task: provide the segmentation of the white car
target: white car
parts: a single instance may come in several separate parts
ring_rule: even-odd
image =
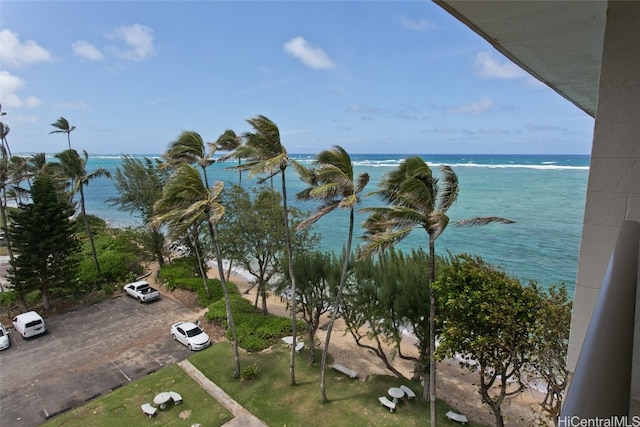
[[[2,350],[6,349],[10,347],[10,339],[8,334],[8,330],[0,323],[0,350]]]
[[[171,325],[171,335],[173,339],[180,342],[189,348],[189,350],[201,350],[211,345],[210,337],[200,328],[199,323],[195,324],[191,322],[179,322]]]

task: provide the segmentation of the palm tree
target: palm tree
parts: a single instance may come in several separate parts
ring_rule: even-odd
[[[238,378],[240,374],[240,364],[237,333],[231,309],[230,301],[220,252],[217,225],[224,215],[224,208],[219,202],[219,197],[224,187],[222,181],[216,181],[210,189],[203,184],[199,171],[185,162],[177,166],[176,170],[167,183],[163,190],[163,196],[156,204],[156,211],[161,213],[155,216],[153,222],[157,224],[168,223],[177,232],[185,232],[196,225],[204,218],[207,223],[217,262],[218,272],[224,295],[228,325],[232,332],[234,345],[235,363],[234,377]]]
[[[349,267],[354,225],[354,209],[359,200],[359,195],[369,181],[369,174],[360,174],[355,180],[353,166],[349,155],[341,146],[335,146],[331,149],[320,152],[316,157],[313,168],[306,170],[301,179],[311,185],[296,196],[301,200],[318,199],[323,201],[317,212],[299,225],[298,229],[304,228],[314,223],[320,218],[338,208],[349,209],[349,228],[343,266],[335,300],[333,306],[333,311],[327,331],[322,355],[320,388],[323,402],[327,401],[325,385],[326,359],[329,347],[332,330],[342,302],[342,295]]]
[[[203,138],[196,131],[182,131],[176,140],[172,141],[163,156],[167,161],[166,166],[171,167],[184,163],[197,165],[202,169],[206,187],[209,187],[207,173],[206,169],[216,161],[212,157],[215,152],[215,144],[208,144],[211,151],[207,152]]]
[[[219,150],[232,153],[236,150],[241,146],[243,142],[242,137],[238,136],[232,129],[228,129],[216,140],[215,144]],[[239,178],[238,185],[241,185],[242,175],[242,169],[238,168]],[[220,157],[222,158],[219,159],[223,160],[233,155],[231,154]],[[238,166],[241,166],[241,162],[242,158],[238,157]]]
[[[80,205],[85,227],[87,232],[91,247],[94,263],[98,274],[102,274],[101,273],[94,242],[86,212],[85,203],[84,187],[88,185],[91,180],[104,176],[110,178],[110,172],[104,168],[100,168],[90,173],[87,173],[86,166],[88,160],[88,156],[87,152],[83,150],[83,157],[81,157],[75,149],[69,149],[55,155],[59,162],[60,175],[64,178],[69,179],[71,187],[69,198],[70,205],[75,194],[80,191]]]
[[[287,201],[286,180],[285,172],[289,162],[296,163],[289,159],[287,151],[281,142],[279,130],[275,123],[263,115],[260,115],[246,120],[254,128],[255,132],[247,132],[243,134],[244,143],[233,152],[233,157],[246,159],[245,163],[237,167],[242,170],[249,170],[249,177],[267,172],[268,176],[259,182],[262,182],[278,174],[281,175],[283,210],[283,214],[288,261],[289,276],[291,281],[291,291],[292,299],[291,310],[293,343],[290,356],[290,384],[295,386],[295,359],[297,310],[296,297],[296,283],[293,268],[292,242],[289,221],[289,217]]]
[[[57,129],[50,132],[50,134],[57,133],[66,133],[68,140],[68,148],[71,149],[70,142],[70,133],[77,127],[71,126],[67,119],[60,117],[57,121],[50,124]]]
[[[450,221],[446,213],[456,200],[459,192],[459,184],[457,176],[450,166],[442,165],[440,180],[433,176],[431,169],[423,159],[416,156],[408,158],[383,178],[379,184],[380,189],[370,194],[379,195],[388,206],[366,208],[362,209],[372,213],[364,225],[367,232],[364,237],[367,241],[358,258],[362,258],[376,251],[381,252],[406,238],[415,227],[422,227],[429,235],[429,375],[424,375],[424,399],[430,401],[431,425],[436,426],[436,400],[435,337],[436,333],[435,324],[436,300],[435,290],[430,286],[435,280],[435,242]],[[456,224],[463,226],[484,225],[492,222],[509,223],[514,221],[497,217],[482,217],[460,221]]]

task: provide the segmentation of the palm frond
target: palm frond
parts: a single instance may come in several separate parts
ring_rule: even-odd
[[[493,216],[487,217],[478,217],[461,220],[455,221],[453,223],[454,226],[461,227],[468,227],[488,225],[488,224],[493,223],[511,224],[515,223],[515,221],[505,218]]]
[[[438,210],[445,212],[447,212],[457,199],[459,192],[459,183],[457,175],[450,166],[444,164],[441,168],[441,179],[442,187],[440,191],[438,191]]]

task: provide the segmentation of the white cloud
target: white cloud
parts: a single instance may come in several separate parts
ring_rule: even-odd
[[[335,64],[325,52],[320,48],[313,47],[302,37],[299,36],[292,39],[284,44],[284,50],[288,53],[297,58],[304,64],[315,69],[327,69],[334,68]]]
[[[28,107],[34,107],[39,105],[42,103],[37,97],[29,96],[23,100],[17,93],[26,87],[26,82],[22,79],[13,75],[4,69],[0,73],[0,98],[2,101],[4,107],[16,108],[25,106]]]
[[[49,62],[53,60],[52,55],[45,49],[40,46],[33,40],[28,40],[25,42],[20,42],[18,35],[7,29],[0,30],[0,62],[5,66],[19,67],[39,62]]]
[[[495,104],[492,98],[484,96],[478,100],[449,109],[450,112],[469,114],[479,114],[490,110],[494,108]]]
[[[104,59],[104,56],[97,47],[85,41],[79,41],[72,44],[72,48],[75,55],[81,58],[86,59],[90,61],[100,61]]]
[[[488,79],[492,78],[505,79],[522,78],[528,76],[528,74],[518,66],[507,60],[501,61],[493,56],[490,52],[483,51],[476,54],[474,64],[477,76],[483,79]]]
[[[111,49],[116,55],[124,59],[141,61],[149,58],[155,54],[153,30],[149,27],[138,23],[130,25],[124,25],[117,28],[105,35],[109,39],[118,42],[122,42],[124,46],[118,47],[114,45]]]
[[[414,20],[405,16],[398,18],[399,24],[406,29],[414,31],[423,31],[432,30],[436,28],[436,24],[433,22],[423,18],[418,20]]]

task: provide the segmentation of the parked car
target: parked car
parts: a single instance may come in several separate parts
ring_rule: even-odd
[[[201,350],[211,345],[210,337],[206,334],[199,325],[191,322],[179,322],[171,325],[171,335],[173,339],[180,342],[189,348],[189,350]]]
[[[123,288],[127,295],[137,299],[140,303],[147,302],[154,300],[159,298],[159,293],[156,289],[152,287],[145,281],[138,281],[132,283],[126,284]]]
[[[0,325],[0,350],[2,350],[6,349],[10,347],[10,343],[9,332],[4,326],[1,322]]]
[[[13,318],[13,325],[15,330],[21,335],[23,339],[37,335],[46,333],[46,326],[43,318],[35,311],[31,311],[20,314]]]

